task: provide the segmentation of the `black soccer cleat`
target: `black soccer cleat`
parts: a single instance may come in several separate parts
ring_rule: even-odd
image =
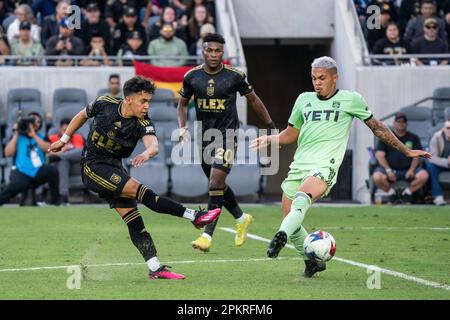
[[[270,258],[276,258],[283,247],[286,245],[287,241],[287,234],[283,231],[278,231],[275,235],[271,241],[267,250],[267,256]]]
[[[320,272],[326,270],[326,266],[325,262],[316,260],[305,260],[305,269],[303,273],[303,276],[307,278],[311,278],[315,273]]]

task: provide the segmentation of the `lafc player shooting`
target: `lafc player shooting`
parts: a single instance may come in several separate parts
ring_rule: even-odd
[[[271,129],[276,129],[266,108],[247,81],[244,73],[222,63],[225,42],[222,36],[218,34],[211,34],[204,37],[203,50],[204,64],[192,69],[185,75],[182,88],[180,92],[181,97],[178,109],[178,118],[182,139],[186,131],[186,116],[189,100],[194,96],[197,118],[202,124],[202,136],[208,129],[219,129],[222,135],[222,141],[211,142],[202,140],[202,155],[209,152],[207,147],[211,147],[211,159],[202,158],[202,168],[209,181],[209,194],[208,209],[220,208],[224,206],[233,216],[236,220],[236,230],[235,245],[240,246],[245,242],[248,228],[253,219],[251,215],[243,213],[236,200],[233,192],[230,187],[226,185],[226,178],[230,171],[237,147],[236,137],[227,136],[226,131],[231,129],[233,131],[239,129],[239,121],[236,106],[236,93],[246,97],[250,105],[264,123]],[[217,221],[205,227],[205,231],[199,238],[192,242],[192,246],[205,252],[209,251],[215,226]]]
[[[220,209],[207,211],[203,210],[196,211],[186,208],[180,204],[169,199],[155,194],[151,189],[128,175],[127,171],[122,167],[122,159],[130,156],[138,141],[142,139],[146,149],[130,161],[133,166],[139,166],[156,155],[158,151],[158,143],[155,133],[155,129],[147,113],[155,88],[153,83],[141,77],[135,77],[125,82],[123,90],[125,98],[120,99],[109,96],[101,96],[81,111],[73,118],[61,139],[52,144],[49,151],[57,152],[69,141],[71,136],[90,118],[94,118],[83,154],[81,163],[82,167],[82,179],[85,186],[96,193],[110,204],[120,215],[128,227],[131,239],[147,263],[149,270],[150,279],[162,278],[167,279],[182,279],[186,277],[172,272],[165,266],[160,264],[156,255],[156,248],[150,235],[146,229],[137,207],[137,200],[155,212],[168,214],[189,219],[198,228],[214,221],[220,213]]]

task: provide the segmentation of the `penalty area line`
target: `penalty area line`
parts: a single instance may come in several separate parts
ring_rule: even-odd
[[[412,276],[399,272],[384,268],[381,268],[376,266],[338,257],[335,256],[333,259],[337,261],[345,263],[354,266],[366,269],[377,270],[381,272],[392,276],[423,285],[431,287],[436,288],[442,289],[450,291],[450,285],[444,284],[439,283]],[[255,240],[270,243],[270,239],[265,238],[252,234],[248,233],[247,237]],[[231,233],[237,233],[234,229],[230,228],[220,227],[221,230]],[[292,249],[295,249],[294,245],[288,244],[285,247]]]

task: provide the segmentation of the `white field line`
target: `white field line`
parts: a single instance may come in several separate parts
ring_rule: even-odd
[[[450,285],[438,283],[436,282],[430,281],[412,276],[399,272],[383,268],[376,267],[380,272],[396,277],[423,285],[446,290],[450,290]],[[347,259],[341,258],[335,256],[333,259],[341,262],[362,268],[367,269],[371,269],[373,270],[375,266],[362,263]],[[270,242],[270,239],[265,238],[251,234],[247,234],[248,238],[268,243]],[[235,229],[221,227],[220,229],[224,231],[232,233],[236,233]],[[285,246],[291,249],[295,249],[294,245],[288,244]]]
[[[225,263],[248,262],[252,262],[273,261],[273,259],[265,258],[255,258],[251,259],[228,259],[206,260],[189,260],[175,261],[171,261],[163,262],[166,264],[180,264],[211,263]],[[11,272],[34,271],[48,270],[61,269],[66,269],[70,267],[75,267],[81,265],[62,265],[58,266],[43,266],[39,267],[19,268],[0,269],[0,272]],[[100,267],[125,266],[147,265],[146,263],[131,263],[114,263],[96,264],[82,265],[87,268]],[[299,260],[299,258],[284,258],[284,260]]]
[[[441,231],[450,231],[450,227],[430,227],[426,226],[422,227],[371,227],[365,226],[345,227],[332,226],[328,227],[321,227],[321,229],[326,230],[420,230]]]

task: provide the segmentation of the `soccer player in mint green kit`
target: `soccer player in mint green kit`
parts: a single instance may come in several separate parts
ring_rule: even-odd
[[[298,146],[287,177],[281,185],[283,191],[282,206],[284,217],[278,231],[270,242],[267,253],[270,258],[276,258],[289,238],[299,253],[305,260],[304,277],[311,277],[317,272],[323,271],[326,267],[324,262],[309,260],[304,254],[303,243],[308,233],[302,225],[306,212],[311,206],[313,202],[328,194],[336,181],[338,170],[342,162],[347,145],[351,125],[353,118],[357,118],[364,122],[379,139],[392,146],[409,157],[420,157],[431,158],[431,154],[421,150],[411,150],[398,140],[392,132],[381,122],[374,118],[363,97],[358,92],[336,89],[336,83],[338,79],[337,64],[331,57],[321,57],[314,60],[311,71],[312,81],[315,92],[305,92],[299,95],[295,103],[286,129],[276,135],[262,136],[252,141],[251,147],[257,149],[265,147],[271,143],[277,143],[281,146],[297,142]]]

